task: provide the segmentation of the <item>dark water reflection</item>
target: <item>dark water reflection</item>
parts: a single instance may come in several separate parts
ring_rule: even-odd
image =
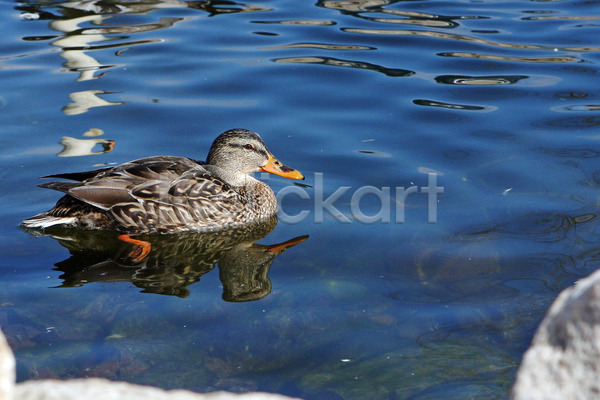
[[[481,76],[477,77],[473,76],[451,76],[439,76],[434,79],[439,83],[447,84],[468,85],[502,85],[513,84],[523,79],[527,79],[527,76]]]
[[[18,379],[97,376],[202,392],[263,390],[314,399],[325,398],[506,398],[518,364],[542,316],[560,290],[600,267],[598,211],[600,110],[595,81],[598,75],[597,10],[585,2],[474,3],[368,0],[294,2],[176,1],[94,1],[1,3],[7,35],[0,35],[0,123],[0,175],[6,188],[0,201],[1,268],[0,323],[18,357]],[[130,249],[110,234],[54,232],[55,237],[35,237],[18,230],[19,221],[51,206],[57,197],[35,187],[39,176],[115,164],[150,155],[171,154],[203,159],[217,133],[237,126],[259,131],[272,151],[310,177],[323,172],[322,189],[308,178],[305,199],[291,194],[282,202],[287,215],[311,211],[304,221],[233,238],[188,235],[150,238],[154,252],[139,264],[127,260]],[[405,198],[405,223],[361,223],[351,215],[351,195],[362,188],[422,188],[433,171],[444,190],[437,203],[437,224],[427,224],[428,197],[419,191]],[[330,212],[316,223],[315,192],[326,198],[343,186],[349,189],[332,204],[348,219],[343,224]],[[382,204],[369,194],[360,203],[363,214],[376,215]],[[289,184],[273,177],[268,182],[277,193]],[[275,254],[300,240],[307,233],[311,238],[281,255]],[[385,203],[397,210],[398,199],[392,196]]]
[[[378,65],[356,61],[338,59],[327,57],[329,58],[317,57],[294,57],[290,58],[273,59],[274,62],[283,63],[295,63],[318,64],[341,67],[361,69],[369,70],[382,73],[387,76],[394,77],[403,77],[413,75],[413,71],[398,69],[391,69]]]
[[[55,264],[56,270],[63,273],[58,277],[64,281],[60,287],[76,287],[95,282],[130,282],[142,289],[142,293],[149,293],[187,297],[189,293],[188,286],[199,281],[201,277],[212,270],[218,263],[220,280],[223,286],[223,297],[224,301],[237,302],[258,300],[271,293],[271,283],[267,275],[272,263],[277,256],[289,248],[306,240],[307,236],[298,237],[279,244],[261,245],[254,243],[270,233],[277,224],[277,218],[235,230],[206,234],[189,234],[154,236],[140,236],[139,239],[149,242],[152,247],[149,255],[140,260],[132,256],[132,246],[117,239],[117,234],[113,232],[98,232],[54,229],[45,232],[70,251],[71,257]],[[43,233],[31,231],[37,236]]]
[[[491,110],[496,109],[482,106],[447,103],[437,101],[422,99],[416,99],[412,101],[414,104],[422,106],[435,107],[444,108],[454,110],[479,111]]]

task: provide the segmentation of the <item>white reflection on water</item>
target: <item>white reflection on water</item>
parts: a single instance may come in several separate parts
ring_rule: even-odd
[[[63,66],[71,71],[79,72],[78,82],[100,78],[102,74],[95,76],[95,72],[101,69],[115,67],[104,65],[87,53],[91,50],[111,47],[123,47],[142,44],[157,43],[163,39],[150,39],[139,41],[129,41],[106,45],[101,45],[97,43],[122,39],[122,37],[106,36],[111,34],[136,33],[166,28],[183,19],[179,18],[162,18],[158,23],[124,27],[105,27],[83,28],[78,25],[88,22],[101,26],[110,16],[86,15],[75,18],[53,20],[49,25],[52,29],[63,33],[64,35],[53,41],[52,45],[59,47],[63,50],[60,55],[67,60]]]
[[[103,139],[80,139],[66,136],[61,139],[60,144],[64,146],[63,150],[56,156],[63,157],[84,156],[101,154],[109,152],[114,148],[115,142],[111,140]],[[95,151],[93,150],[96,145],[101,145],[102,150]]]
[[[569,51],[580,52],[593,52],[600,51],[600,47],[594,46],[552,46],[529,44],[513,43],[499,42],[487,40],[471,36],[424,30],[403,30],[381,29],[345,28],[342,30],[350,33],[355,33],[373,35],[415,36],[428,37],[442,39],[477,43],[495,47],[516,49],[535,50]]]
[[[102,94],[108,94],[109,92],[98,90],[87,90],[89,91],[75,92],[71,93],[69,97],[73,102],[63,107],[63,113],[67,115],[76,115],[88,112],[90,108],[109,106],[124,104],[124,102],[113,102],[102,99],[97,95]]]

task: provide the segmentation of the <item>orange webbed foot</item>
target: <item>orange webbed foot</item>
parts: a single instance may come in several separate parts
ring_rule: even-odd
[[[129,256],[133,262],[139,262],[148,256],[151,250],[151,243],[146,241],[131,238],[128,234],[123,234],[118,236],[118,239],[124,242],[133,244],[134,248],[129,254]]]

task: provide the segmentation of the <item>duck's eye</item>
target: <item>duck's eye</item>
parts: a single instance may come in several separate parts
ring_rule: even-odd
[[[249,150],[253,150],[254,148],[255,147],[251,144],[247,144],[243,146],[245,148],[243,149]]]

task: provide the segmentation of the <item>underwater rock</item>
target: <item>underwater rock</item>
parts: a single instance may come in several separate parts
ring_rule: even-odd
[[[3,334],[0,331],[0,400],[70,400],[114,399],[125,400],[287,400],[292,399],[283,395],[264,393],[251,393],[237,394],[225,392],[216,392],[201,394],[185,390],[163,390],[155,387],[132,384],[124,382],[115,382],[105,379],[97,378],[62,380],[30,380],[15,385],[15,358]]]
[[[600,270],[581,280],[573,286],[563,291],[551,307],[536,333],[530,347],[524,355],[511,396],[512,400],[588,399],[597,398],[600,393],[600,314]]]

